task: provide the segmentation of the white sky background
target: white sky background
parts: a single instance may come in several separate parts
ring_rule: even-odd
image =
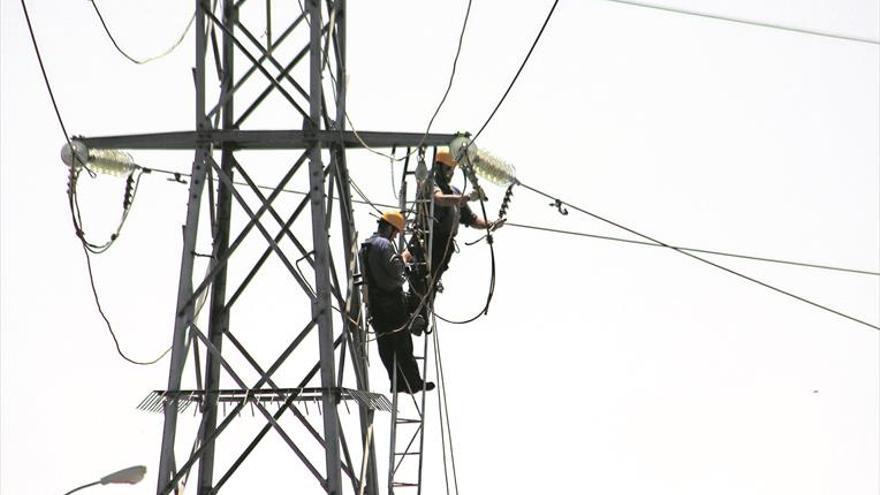
[[[880,489],[880,338],[878,332],[695,262],[673,251],[505,227],[496,237],[497,287],[489,315],[466,327],[440,326],[460,485],[464,493],[548,493],[559,490],[609,494],[876,494]],[[598,1],[562,2],[511,96],[480,139],[480,146],[515,164],[521,181],[671,244],[880,270],[880,65],[877,46],[757,28]],[[146,368],[120,360],[92,300],[83,256],[68,217],[65,170],[57,154],[63,141],[39,72],[18,1],[2,3],[2,253],[2,308],[0,492],[58,494],[130,464],[148,464],[148,480],[117,493],[154,493],[162,418],[134,408],[150,390],[166,388],[168,361]],[[32,2],[28,6],[68,132],[92,136],[190,129],[193,121],[193,35],[169,58],[136,67],[114,52],[88,2]],[[351,2],[349,6],[349,112],[359,130],[421,131],[444,91],[466,2]],[[125,350],[138,359],[153,358],[171,341],[187,187],[145,175],[133,210],[117,245],[92,261],[104,305]],[[552,2],[474,2],[454,88],[433,129],[477,131],[513,76]],[[673,6],[878,39],[878,1],[679,2]],[[880,324],[880,286],[876,277],[720,258],[713,260],[870,322]],[[159,52],[178,36],[192,11],[191,2],[101,2],[100,6],[121,45],[140,58]],[[246,464],[227,492],[316,491],[317,484],[275,437]],[[436,310],[453,318],[470,316],[483,305],[489,272],[487,247],[482,243],[455,256]],[[287,294],[298,291],[276,262],[276,280],[257,285],[249,300],[257,309],[232,315],[235,328],[285,333],[305,321],[280,314]],[[510,209],[510,221],[610,235],[626,235],[574,211],[563,217],[536,196],[519,187]],[[121,182],[82,178],[81,192],[87,231],[94,239],[106,236],[120,209]],[[354,177],[374,201],[394,202],[387,160],[352,151],[348,161]],[[443,493],[435,403],[431,401],[425,494]],[[189,172],[192,153],[136,152],[140,164]],[[248,156],[270,182],[293,153]],[[386,459],[385,415],[377,416],[380,476]],[[388,386],[374,348],[371,379],[377,392]],[[358,208],[358,226],[363,237],[375,226],[367,208]],[[300,122],[268,117],[266,128],[300,127]],[[263,421],[242,417],[238,440]],[[190,439],[195,418],[181,418],[181,439]],[[503,190],[490,188],[489,211],[496,213]],[[462,242],[479,236],[463,229]]]

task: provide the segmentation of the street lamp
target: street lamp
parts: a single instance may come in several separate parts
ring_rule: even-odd
[[[97,481],[86,484],[76,488],[66,493],[65,495],[69,495],[75,492],[88,487],[96,485],[119,484],[135,484],[139,482],[145,477],[147,467],[143,466],[133,466],[110,474]]]

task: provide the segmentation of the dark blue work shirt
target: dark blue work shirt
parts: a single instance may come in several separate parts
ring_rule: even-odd
[[[369,245],[366,258],[363,262],[367,265],[367,270],[369,274],[369,282],[376,285],[380,289],[386,291],[396,291],[402,288],[404,281],[404,264],[390,240],[376,233],[365,241],[364,245]]]
[[[444,237],[454,237],[458,231],[459,224],[463,224],[470,227],[476,223],[477,218],[467,203],[461,206],[442,206],[435,203],[434,208],[434,215],[435,221],[434,230],[437,235]],[[433,194],[440,193],[460,195],[461,191],[457,188],[450,185],[448,191],[444,191],[440,186],[434,185]]]

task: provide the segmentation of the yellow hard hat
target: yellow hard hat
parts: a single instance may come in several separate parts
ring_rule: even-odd
[[[403,215],[398,211],[387,211],[382,214],[381,219],[396,228],[398,231],[403,232],[405,228],[405,221]]]
[[[438,151],[436,154],[435,161],[443,164],[449,167],[456,167],[457,163],[450,152],[446,151]]]

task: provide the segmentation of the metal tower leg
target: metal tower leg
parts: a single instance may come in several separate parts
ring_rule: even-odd
[[[327,233],[324,185],[324,173],[321,154],[322,144],[316,139],[310,150],[309,165],[312,226],[315,256],[315,297],[312,304],[312,316],[318,323],[322,393],[325,450],[327,493],[337,495],[341,493],[341,485],[339,443],[339,426],[336,405],[336,392],[334,342],[330,305],[329,247]],[[310,85],[309,89],[310,111],[310,121],[305,121],[304,133],[318,130],[323,102],[321,75],[322,66],[321,31],[323,25],[319,0],[307,0],[310,21]]]
[[[183,242],[173,338],[168,384],[168,390],[179,390],[187,352],[186,339],[187,331],[192,320],[194,308],[192,299],[193,289],[192,278],[201,202],[210,150],[209,145],[205,144],[196,148],[189,187],[186,221],[183,231]],[[196,0],[195,26],[196,46],[195,76],[196,84],[196,112],[195,124],[198,131],[210,131],[210,124],[205,115],[205,58],[207,39],[205,32],[205,18],[202,1]],[[163,492],[175,472],[175,455],[174,451],[179,403],[173,399],[164,407],[164,424],[157,485],[157,492]]]
[[[205,378],[204,427],[200,432],[199,443],[206,447],[199,464],[198,495],[207,495],[213,490],[215,441],[208,440],[215,435],[218,411],[218,391],[221,387],[220,382],[220,372],[221,362],[219,354],[207,353]],[[215,349],[221,353],[224,334],[229,326],[229,313],[226,308],[227,263],[220,265],[212,285],[211,294],[208,338]],[[228,257],[230,224],[232,212],[232,190],[225,181],[221,181],[218,188],[216,211],[216,224],[213,232],[212,271],[217,260]],[[234,3],[230,0],[223,0],[223,22],[228,27],[223,36],[222,87],[224,92],[231,92],[234,72],[234,49],[232,40],[237,13]],[[227,130],[234,129],[234,97],[229,97],[222,108],[222,129]],[[224,146],[221,155],[221,169],[223,174],[232,177],[234,157],[229,146]]]

